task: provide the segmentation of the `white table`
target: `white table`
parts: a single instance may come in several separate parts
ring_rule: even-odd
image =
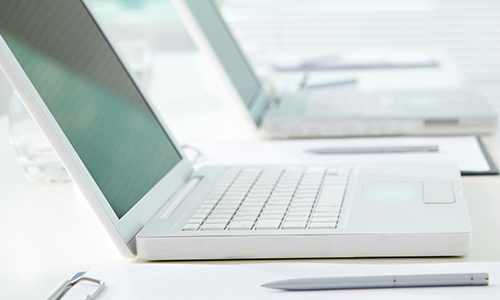
[[[6,115],[0,118],[0,226],[3,240],[0,244],[0,290],[2,299],[39,299],[45,297],[62,281],[79,271],[86,270],[97,264],[142,262],[138,259],[128,260],[121,256],[110,241],[86,202],[72,184],[34,184],[27,181],[16,164],[15,156],[8,142]],[[241,107],[205,93],[193,65],[185,64],[190,58],[182,54],[176,57],[158,57],[160,61],[187,68],[186,75],[159,76],[155,74],[149,91],[173,132],[182,143],[192,140],[254,140],[260,138],[253,125],[241,112]],[[442,258],[358,259],[342,259],[320,260],[337,263],[416,263],[482,261],[500,261],[500,176],[495,176],[463,177],[465,194],[468,203],[474,231],[472,252],[466,257]],[[484,141],[496,161],[500,163],[500,141],[495,137],[485,137]],[[257,261],[243,261],[240,263],[254,263]],[[231,262],[210,262],[215,263],[235,263]],[[170,82],[166,87],[163,82]]]

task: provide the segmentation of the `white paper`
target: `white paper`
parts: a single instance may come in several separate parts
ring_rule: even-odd
[[[372,299],[498,299],[500,292],[500,263],[473,263],[390,265],[376,265],[313,263],[255,263],[232,265],[163,263],[165,264],[156,264],[99,265],[90,270],[86,276],[104,280],[107,286],[96,300],[159,299],[173,299],[262,300],[271,299],[276,300],[313,299],[317,300]],[[311,291],[291,292],[274,290],[261,287],[262,284],[273,281],[286,279],[311,277],[359,276],[382,275],[417,274],[467,273],[489,272],[490,286],[431,287],[409,288]],[[76,288],[71,297],[64,299],[82,299],[73,297],[76,293]]]
[[[198,150],[201,155],[196,164],[200,166],[206,164],[241,164],[245,165],[260,164],[298,164],[327,165],[373,163],[386,163],[455,161],[461,171],[486,172],[491,170],[475,136],[460,136],[458,137],[397,137],[375,138],[354,138],[293,140],[246,142],[202,142],[190,143],[191,147]],[[344,147],[356,148],[361,147],[388,147],[419,146],[423,145],[436,145],[440,148],[438,152],[418,152],[363,154],[312,154],[305,151],[312,149]]]

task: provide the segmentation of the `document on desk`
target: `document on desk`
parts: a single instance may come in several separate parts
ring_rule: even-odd
[[[232,265],[167,263],[153,264],[98,265],[89,271],[85,276],[105,281],[105,287],[95,300],[175,299],[260,300],[271,299],[275,300],[314,299],[318,300],[365,299],[375,300],[380,299],[497,299],[500,294],[500,263],[457,263],[394,265],[376,265],[317,263],[252,263]],[[261,286],[272,281],[309,277],[335,277],[400,275],[437,274],[449,274],[452,273],[488,273],[490,286],[424,287],[409,288],[355,289],[315,291],[302,291],[298,292],[273,290]],[[83,299],[82,296],[92,293],[92,285],[75,287],[64,299]]]
[[[251,142],[200,142],[190,143],[191,147],[200,153],[200,158],[196,165],[211,164],[310,164],[325,165],[400,162],[417,162],[450,161],[456,162],[463,175],[471,175],[498,174],[498,170],[480,141],[476,136],[452,136],[448,137],[394,137],[372,138],[346,138],[295,140],[282,140]]]

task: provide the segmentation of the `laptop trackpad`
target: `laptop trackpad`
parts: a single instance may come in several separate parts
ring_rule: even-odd
[[[424,202],[424,193],[423,182],[366,182],[363,186],[361,198],[361,202],[368,203],[409,203],[409,202],[413,203]]]

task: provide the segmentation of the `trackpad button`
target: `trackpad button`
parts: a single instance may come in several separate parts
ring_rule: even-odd
[[[427,204],[448,204],[455,203],[455,200],[452,183],[448,182],[429,182],[431,183],[426,183],[424,193],[424,202]]]
[[[422,203],[424,198],[423,182],[367,182],[363,185],[363,189],[361,197],[361,202],[368,203]]]

